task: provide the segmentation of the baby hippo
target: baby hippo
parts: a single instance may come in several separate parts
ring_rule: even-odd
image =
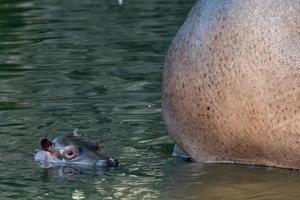
[[[75,130],[73,135],[66,135],[58,137],[51,141],[46,138],[40,139],[40,145],[42,150],[39,151],[35,154],[34,159],[50,166],[65,165],[74,165],[91,168],[92,167],[99,168],[118,167],[118,161],[110,157],[103,156],[100,152],[99,145],[95,142],[83,137],[78,134],[78,130]]]

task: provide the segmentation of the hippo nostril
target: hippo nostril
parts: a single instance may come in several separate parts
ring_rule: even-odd
[[[114,159],[110,158],[105,158],[107,159],[99,160],[97,161],[96,164],[97,167],[102,168],[114,167],[114,168],[118,166],[118,161]]]
[[[116,168],[118,166],[119,162],[115,159],[109,158],[109,162],[111,167],[115,167]]]

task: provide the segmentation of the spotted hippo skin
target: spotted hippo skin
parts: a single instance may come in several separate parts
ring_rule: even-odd
[[[230,0],[205,0],[198,2],[189,14],[186,20],[174,39],[171,45],[166,59],[163,78],[163,114],[169,134],[181,148],[195,160],[201,162],[225,162],[267,165],[288,168],[300,168],[300,23],[300,0],[254,0],[250,1]]]

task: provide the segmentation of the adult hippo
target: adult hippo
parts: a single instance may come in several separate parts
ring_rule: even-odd
[[[300,33],[300,0],[254,0],[250,1],[230,0],[205,0],[198,2],[189,14],[185,22],[177,34],[171,45],[166,59],[163,78],[163,100],[162,105],[164,118],[169,134],[181,148],[195,160],[201,162],[216,162],[266,165],[287,168],[300,168]]]

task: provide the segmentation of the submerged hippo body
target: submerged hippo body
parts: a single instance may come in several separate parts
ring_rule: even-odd
[[[118,161],[109,157],[103,156],[99,151],[99,145],[95,142],[81,136],[75,131],[73,135],[66,135],[58,137],[51,141],[46,138],[44,138],[40,141],[40,145],[42,150],[37,152],[34,157],[36,161],[40,161],[44,166],[49,167],[53,167],[69,165],[86,168],[98,168],[117,167]]]
[[[225,162],[267,165],[288,168],[300,168],[300,23],[300,0],[264,0],[243,1],[237,0],[204,0],[197,3],[188,16],[185,22],[177,34],[170,47],[165,64],[163,80],[163,100],[162,105],[164,117],[169,134],[181,148],[195,160],[201,162]]]

